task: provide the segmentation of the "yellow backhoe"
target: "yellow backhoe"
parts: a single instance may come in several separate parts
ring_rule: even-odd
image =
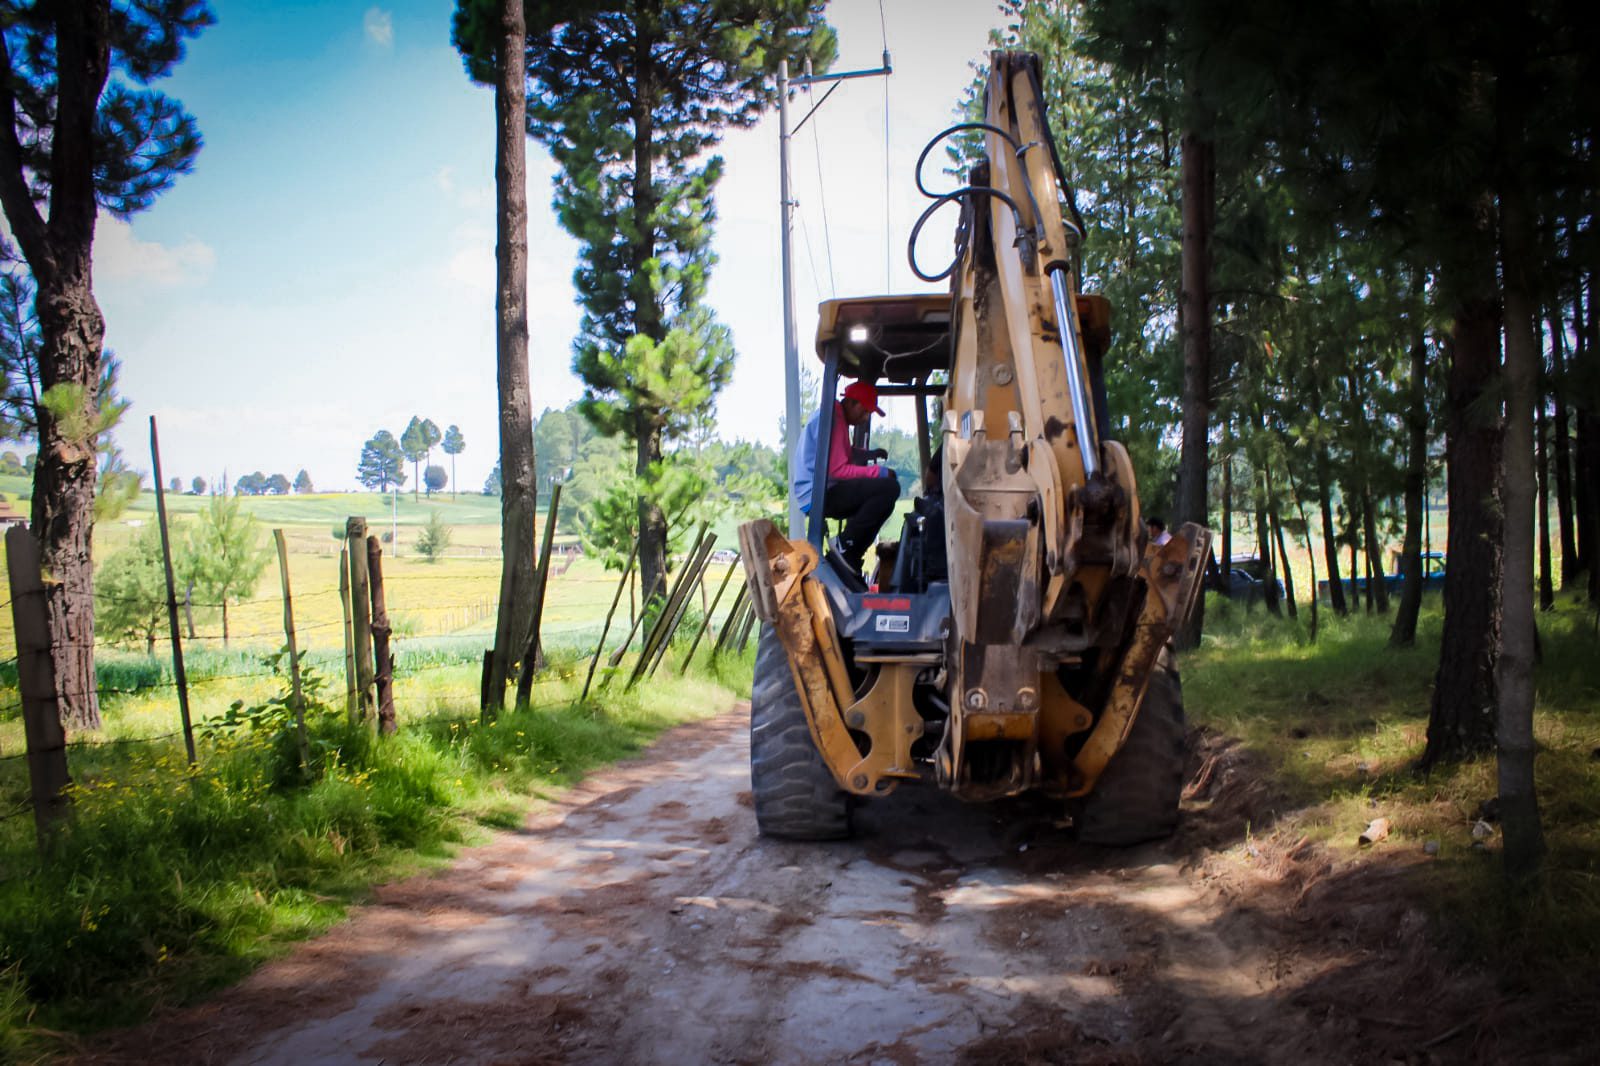
[[[1167,834],[1176,825],[1184,750],[1183,700],[1168,645],[1199,592],[1211,532],[1188,523],[1160,547],[1148,542],[1133,469],[1124,446],[1101,435],[1109,424],[1102,369],[1111,328],[1107,301],[1079,292],[1078,251],[1084,233],[1046,121],[1036,56],[995,52],[988,75],[984,122],[955,125],[931,141],[918,162],[917,185],[933,202],[911,233],[912,267],[926,281],[950,280],[950,292],[833,300],[822,304],[816,342],[825,400],[834,396],[841,376],[877,383],[879,396],[910,398],[916,406],[924,473],[921,489],[871,587],[828,546],[821,495],[813,501],[806,538],[790,540],[769,520],[745,523],[739,535],[753,603],[762,623],[752,696],[751,760],[754,802],[761,832],[798,840],[848,836],[854,804],[908,781],[929,780],[965,799],[985,800],[1036,789],[1068,799],[1080,840],[1124,845]],[[930,192],[920,173],[930,151],[947,136],[981,136],[984,154],[961,189]],[[953,201],[960,207],[954,260],[941,274],[923,273],[915,259],[916,237],[931,212]],[[818,447],[814,483],[826,492],[827,447]],[[818,440],[831,441],[832,404],[823,403]],[[929,426],[929,400],[940,401],[937,427]]]

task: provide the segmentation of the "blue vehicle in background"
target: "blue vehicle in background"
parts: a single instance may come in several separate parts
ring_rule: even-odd
[[[1427,552],[1422,554],[1423,579],[1422,586],[1424,593],[1442,591],[1445,583],[1446,557],[1443,552]],[[1404,578],[1400,572],[1384,574],[1381,578],[1389,597],[1398,597],[1403,590]],[[1367,579],[1363,576],[1353,580],[1347,579],[1340,582],[1348,594],[1364,595],[1367,589]],[[1318,597],[1325,602],[1329,601],[1328,581],[1318,582]],[[1398,557],[1393,564],[1398,569]]]

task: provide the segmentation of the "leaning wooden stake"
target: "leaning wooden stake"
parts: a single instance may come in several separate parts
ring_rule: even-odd
[[[392,631],[387,615],[382,570],[383,549],[377,536],[368,536],[366,540],[370,589],[371,623],[377,704],[378,732],[382,735],[392,735],[398,730],[393,694],[394,658],[388,647]]]
[[[69,812],[71,802],[65,791],[71,783],[66,761],[65,734],[60,721],[48,615],[47,595],[42,578],[39,546],[30,533],[18,524],[6,530],[5,539],[17,656],[19,693],[21,697],[30,785],[39,849],[47,848],[55,823]]]
[[[364,722],[374,715],[375,710],[373,697],[374,669],[372,645],[369,568],[366,546],[366,524],[363,517],[350,517],[347,521],[346,532],[349,549],[350,590],[352,614],[352,633],[357,689],[357,720]]]
[[[350,589],[349,551],[347,547],[340,551],[339,593],[343,612],[343,628],[346,686],[346,713],[352,720],[356,717],[358,708],[358,686],[354,652],[352,608]]]
[[[150,416],[150,440],[157,504],[158,522],[162,551],[175,682],[179,705],[181,724],[189,763],[193,765],[197,760],[189,705],[186,675],[180,634],[175,580],[161,467],[156,419]]]
[[[742,614],[748,593],[748,583],[742,580],[728,614],[719,632],[718,637],[713,646],[710,656],[713,662],[729,644],[730,634],[736,631],[738,624],[742,619]]]
[[[619,665],[645,617],[644,611],[640,611],[635,617],[624,640],[608,659],[608,666],[613,668]],[[658,573],[647,594],[647,598],[655,595],[662,585],[664,580],[664,574]]]
[[[293,614],[291,585],[284,531],[279,528],[273,530],[279,565],[284,609],[284,628],[288,652],[291,683],[291,709],[295,720],[298,755],[302,773],[309,774],[310,768],[309,744],[304,715],[304,705],[297,640]]]
[[[708,524],[702,523],[680,571],[653,623],[647,630],[639,659],[636,663],[625,688],[630,690],[638,681],[654,659],[661,635],[675,613],[678,601],[686,594],[702,548],[709,535],[714,542],[714,535],[710,535]],[[641,600],[640,618],[645,617],[654,593]]]
[[[605,617],[601,634],[591,661],[580,698],[580,702],[586,699],[596,670],[613,617],[620,602],[621,597],[630,580],[632,569],[637,558],[638,545],[636,541],[632,547],[612,602]]]
[[[693,585],[699,578],[717,537],[702,526],[702,534],[696,549],[687,560],[673,589],[646,642],[645,650],[636,664],[627,686],[629,690],[648,673],[653,673],[680,621]]]
[[[675,612],[668,627],[657,644],[655,655],[649,666],[646,676],[652,678],[667,654],[671,643],[686,614],[690,604],[690,595],[687,588],[679,601]],[[695,565],[690,587],[698,587],[704,600],[704,578],[710,563],[710,554],[716,537],[712,534],[705,542],[702,552]]]
[[[532,614],[528,642],[521,659],[516,692],[516,706],[521,708],[529,705],[535,672],[542,667],[543,653],[540,636],[544,599],[549,584],[550,564],[562,486],[558,483],[553,486],[545,521],[544,531],[534,579]]]
[[[736,558],[729,568],[704,614],[701,624],[680,669],[680,676],[684,675],[695,653],[709,626],[724,593],[734,574],[740,568]]]

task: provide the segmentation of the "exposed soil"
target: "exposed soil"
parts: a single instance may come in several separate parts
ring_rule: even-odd
[[[930,788],[906,788],[861,810],[856,841],[805,846],[759,839],[748,797],[747,708],[671,732],[642,758],[594,775],[557,804],[437,874],[384,886],[344,924],[206,1003],[103,1038],[76,1059],[81,1063],[873,1063],[1272,1063],[1597,1061],[1600,1043],[1583,1015],[1558,1015],[1500,991],[1486,975],[1455,967],[1429,942],[1426,917],[1408,899],[1407,866],[1427,859],[1391,850],[1343,863],[1271,826],[1279,796],[1242,750],[1219,737],[1196,734],[1184,826],[1173,840],[1123,852],[1075,845],[1055,808],[1039,801],[967,807]]]

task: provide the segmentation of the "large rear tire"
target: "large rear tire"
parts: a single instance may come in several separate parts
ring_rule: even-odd
[[[1144,700],[1125,745],[1111,760],[1091,793],[1079,801],[1073,815],[1079,841],[1086,843],[1114,846],[1129,846],[1168,836],[1177,828],[1184,775],[1186,734],[1180,678],[1172,663],[1170,648],[1160,653]]]
[[[759,831],[765,836],[814,841],[846,838],[852,833],[850,795],[839,788],[815,746],[783,647],[771,625],[762,625],[756,656],[751,701],[751,773],[753,798]]]

